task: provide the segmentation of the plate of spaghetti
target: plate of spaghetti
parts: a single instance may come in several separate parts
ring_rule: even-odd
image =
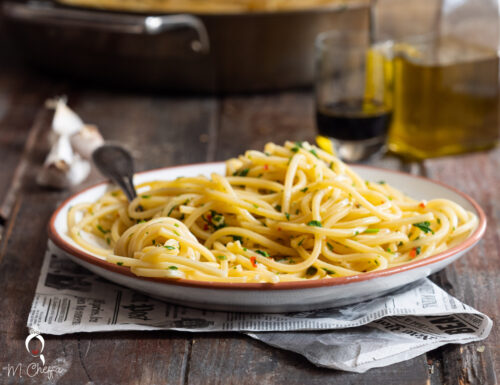
[[[67,199],[54,213],[49,224],[49,236],[56,249],[90,270],[112,281],[178,304],[216,310],[267,312],[299,311],[346,305],[383,295],[438,271],[462,255],[479,241],[487,227],[484,212],[471,197],[438,182],[404,173],[363,166],[348,166],[337,158],[305,142],[286,142],[283,146],[268,142],[263,151],[249,150],[239,157],[223,162],[173,167],[137,173],[133,179],[139,195],[131,202],[114,186],[102,182]]]

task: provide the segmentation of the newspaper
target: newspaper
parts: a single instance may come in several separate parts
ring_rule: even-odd
[[[112,283],[97,276],[68,259],[55,246],[51,245],[46,253],[27,325],[43,334],[61,335],[69,333],[126,330],[174,330],[196,332],[235,331],[247,333],[251,337],[273,346],[299,353],[318,366],[356,372],[363,372],[371,368],[384,366],[409,359],[448,343],[466,343],[483,339],[489,335],[492,327],[491,319],[454,298],[427,279],[415,283],[387,296],[345,307],[296,313],[276,314],[237,313],[200,310],[166,303],[130,289]]]

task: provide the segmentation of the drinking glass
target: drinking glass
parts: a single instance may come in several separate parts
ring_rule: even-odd
[[[351,162],[366,160],[384,151],[388,128],[392,118],[391,75],[390,61],[383,52],[384,44],[378,44],[376,50],[371,46],[369,31],[334,30],[322,33],[316,38],[316,73],[315,77],[316,121],[318,132],[317,142],[321,148],[334,152],[342,159]]]

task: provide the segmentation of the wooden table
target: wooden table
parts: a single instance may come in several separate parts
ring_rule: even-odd
[[[27,70],[5,55],[0,60],[0,232],[0,299],[2,314],[0,318],[0,369],[8,364],[32,362],[23,344],[27,334],[26,323],[47,242],[46,226],[53,209],[74,191],[58,191],[37,187],[35,178],[48,150],[47,135],[52,113],[44,108],[45,98],[63,94],[68,96],[70,104],[87,122],[97,124],[107,139],[122,143],[134,151],[138,170],[188,163],[221,160],[238,154],[248,148],[260,149],[268,141],[282,142],[287,139],[312,141],[314,137],[313,102],[310,92],[290,92],[268,95],[222,97],[182,97],[107,91],[48,78]],[[476,199],[488,215],[488,229],[484,240],[463,258],[431,278],[459,299],[492,317],[496,324],[488,340],[473,344],[447,346],[405,362],[360,374],[354,374],[318,368],[299,355],[273,348],[236,333],[193,334],[176,332],[121,332],[46,336],[45,356],[49,362],[57,362],[68,370],[54,380],[59,384],[324,384],[495,384],[500,370],[500,353],[498,325],[500,314],[498,299],[500,292],[500,150],[426,161],[422,164],[403,164],[393,157],[379,162],[385,167],[402,169],[443,181],[464,191]],[[5,370],[0,370],[0,383],[52,383],[44,377],[7,378]],[[87,186],[103,179],[94,172],[83,185]]]

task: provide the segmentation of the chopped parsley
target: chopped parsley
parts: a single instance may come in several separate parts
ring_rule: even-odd
[[[417,246],[419,247],[416,247],[415,252],[416,250],[416,255],[419,255],[421,252],[421,246]]]
[[[336,272],[329,269],[325,268],[321,268],[328,274],[334,275],[335,273]]]
[[[315,149],[312,149],[308,151],[315,156],[315,157],[319,159],[319,157]]]
[[[167,215],[168,216],[170,216],[173,211],[177,206],[175,204],[169,211]]]
[[[105,230],[102,226],[98,224],[96,227],[98,230],[104,234],[108,233],[111,231],[109,230]]]
[[[167,269],[174,270],[178,270],[178,267],[176,266],[169,266],[169,268]]]
[[[180,236],[180,234],[178,232],[174,230],[173,233],[178,236]]]
[[[118,266],[122,266],[123,264],[123,262],[118,262],[116,263]]]
[[[308,188],[309,187],[306,187],[300,190],[300,191],[304,193],[307,192]]]
[[[437,218],[437,223],[440,224],[441,224],[441,222],[440,218]]]
[[[386,182],[382,180],[378,181],[377,183],[382,185],[386,184]]]
[[[111,241],[111,240],[108,236],[106,239],[107,244],[110,245]]]
[[[327,242],[327,246],[330,251],[333,251],[333,245],[331,243]]]
[[[169,250],[174,250],[177,249],[173,246],[168,245],[164,245],[163,247]]]
[[[151,197],[151,195],[143,195],[141,196],[143,199],[147,199]]]
[[[254,208],[258,209],[260,207],[256,204],[252,204]]]
[[[291,151],[295,153],[296,153],[298,152],[300,148],[297,146],[295,146],[291,148]]]
[[[243,240],[244,239],[240,236],[236,235],[231,235],[231,236],[233,239],[233,241],[238,241],[242,242]]]
[[[236,170],[233,174],[233,176],[240,176],[244,177],[247,176],[248,172],[249,172],[249,168],[247,168],[237,171]]]
[[[306,238],[302,238],[298,244],[298,246],[301,246],[305,239]]]
[[[321,222],[316,220],[313,220],[309,222],[306,224],[309,226],[319,227],[323,227],[322,226]]]
[[[290,214],[289,213],[285,213],[285,216],[288,222],[290,219]]]
[[[210,222],[209,222],[214,228],[214,230],[218,230],[222,228],[226,227],[225,220],[224,216],[221,214],[213,210],[211,210],[211,215]]]
[[[296,146],[300,148],[303,148],[302,142],[296,141],[295,143],[295,147]]]
[[[312,276],[316,274],[317,272],[317,268],[313,266],[310,266],[306,271],[306,275],[308,276]]]
[[[276,205],[275,208],[277,211],[281,211],[282,209],[281,205]]]
[[[381,230],[377,228],[369,228],[364,231],[364,233],[371,234],[375,234],[379,232]]]
[[[154,238],[152,241],[153,246],[154,245],[156,244],[156,240]]]
[[[228,258],[224,255],[219,255],[216,257],[220,260],[225,260]]]
[[[415,223],[412,225],[418,228],[425,233],[432,232],[430,233],[434,234],[434,232],[430,227],[430,223],[429,221],[425,221],[423,222]]]
[[[270,258],[270,255],[265,251],[260,250],[256,250],[255,252],[265,257]]]

